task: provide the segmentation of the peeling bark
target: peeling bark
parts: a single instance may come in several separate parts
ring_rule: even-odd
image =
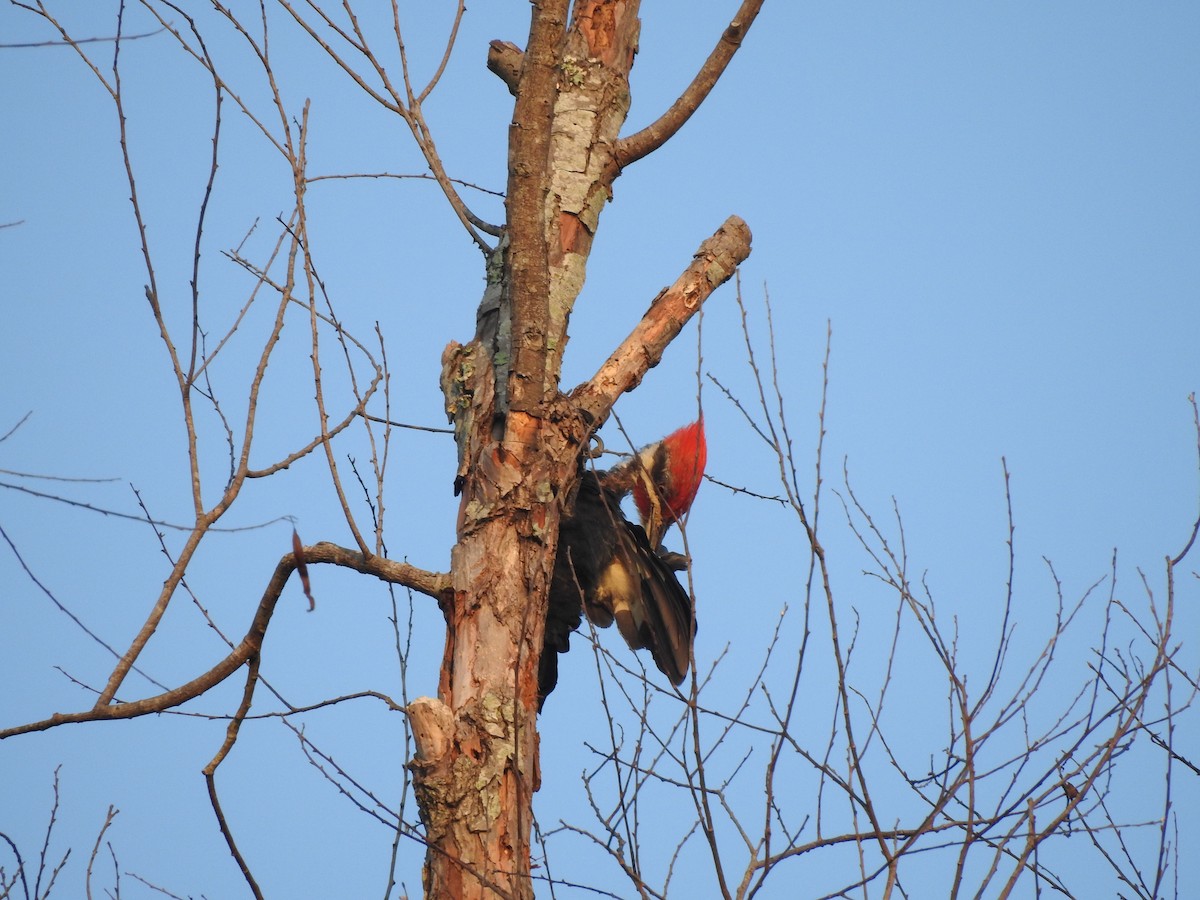
[[[503,239],[488,260],[488,285],[479,308],[475,338],[465,345],[450,343],[443,355],[442,387],[460,453],[454,488],[460,497],[456,544],[451,555],[451,590],[439,595],[448,630],[438,698],[419,698],[409,706],[417,752],[410,765],[429,844],[424,879],[426,896],[439,898],[532,897],[529,846],[533,795],[539,785],[536,721],[538,669],[562,503],[578,479],[580,453],[619,395],[637,384],[679,329],[749,253],[749,229],[733,218],[705,244],[678,283],[657,298],[635,331],[591,382],[565,397],[558,388],[570,314],[582,287],[593,238],[619,168],[614,155],[629,106],[629,76],[639,36],[638,0],[576,0],[568,28],[566,0],[533,0],[533,20],[526,48],[493,41],[488,63],[517,97],[510,134],[507,222]]]

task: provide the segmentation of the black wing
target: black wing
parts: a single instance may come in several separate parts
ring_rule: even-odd
[[[613,611],[618,627],[629,646],[634,649],[649,649],[658,668],[677,686],[682,682],[689,668],[694,621],[691,600],[671,569],[651,548],[647,536],[640,525],[624,522],[623,535],[618,544],[618,555],[632,576],[634,590],[630,592],[626,610],[614,598]]]
[[[694,621],[691,601],[666,560],[653,551],[642,527],[626,520],[619,510],[619,497],[606,490],[596,472],[583,473],[573,505],[561,523],[539,671],[539,709],[557,683],[558,654],[568,652],[570,634],[578,628],[584,611],[597,627],[609,627],[615,620],[622,635],[632,649],[649,649],[658,668],[677,686],[688,672]]]

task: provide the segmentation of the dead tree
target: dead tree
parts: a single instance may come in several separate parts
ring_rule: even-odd
[[[583,283],[587,258],[602,210],[621,171],[668,140],[702,101],[739,45],[762,2],[745,2],[688,91],[659,121],[627,138],[619,137],[629,104],[629,76],[638,42],[638,3],[558,0],[535,5],[525,51],[494,43],[491,64],[517,96],[510,136],[506,226],[488,264],[491,277],[474,341],[446,348],[442,382],[459,449],[460,516],[452,569],[453,595],[443,602],[448,634],[438,699],[417,700],[410,708],[418,747],[413,769],[431,847],[427,861],[426,892],[430,896],[530,895],[529,854],[532,798],[538,787],[537,732],[537,672],[560,514],[578,470],[578,457],[621,393],[635,388],[689,318],[750,252],[747,225],[733,217],[705,242],[675,284],[657,296],[629,336],[590,380],[564,395],[558,383],[570,312]]]

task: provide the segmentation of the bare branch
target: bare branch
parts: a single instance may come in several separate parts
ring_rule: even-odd
[[[0,435],[0,443],[8,439],[22,427],[29,419],[32,415],[32,411],[27,411],[11,428],[2,435]]]
[[[289,553],[280,560],[268,584],[248,631],[239,644],[222,660],[206,672],[183,685],[154,696],[134,701],[110,703],[102,698],[91,710],[74,713],[57,713],[46,719],[0,730],[0,740],[22,734],[46,730],[57,726],[82,722],[127,719],[166,711],[198,697],[222,682],[243,665],[257,658],[268,626],[284,587],[296,565],[295,554]],[[330,543],[323,542],[303,549],[304,560],[310,564],[324,563],[348,567],[392,583],[400,584],[442,600],[450,596],[450,576],[423,571],[413,566],[355,552]]]
[[[743,0],[742,4],[710,55],[686,90],[658,120],[640,131],[618,142],[615,153],[617,166],[623,168],[655,151],[673,137],[704,101],[741,45],[746,33],[761,9],[764,0]]]
[[[524,54],[522,50],[511,42],[494,40],[490,42],[487,60],[487,68],[499,77],[504,83],[512,95],[516,97]]]
[[[589,381],[571,391],[572,399],[588,418],[590,427],[597,429],[606,420],[613,405],[621,394],[636,387],[649,369],[658,364],[666,348],[717,287],[729,279],[750,254],[751,234],[746,222],[733,215],[712,235],[700,244],[693,261],[672,286],[660,292],[635,328]]]
[[[203,770],[211,804],[222,835],[249,888],[257,900],[263,900],[263,895],[244,857],[238,847],[220,803],[215,780],[216,770],[227,756],[237,739],[241,725],[250,709],[255,686],[258,680],[261,657],[256,653],[250,660],[242,698],[237,711],[227,726],[225,738],[217,753]]]
[[[82,38],[71,38],[58,41],[48,41],[17,43],[0,43],[0,49],[15,49],[61,47],[72,47],[92,43],[113,43],[118,40],[127,41],[136,40],[151,37],[163,32],[166,28],[160,28],[152,31],[135,34],[126,34],[119,37],[113,36]],[[36,12],[36,8],[14,0],[13,5]]]
[[[98,834],[86,868],[85,889],[88,900],[93,898],[91,883],[93,869],[104,835],[112,824],[119,811],[110,805],[108,808],[105,820]]]

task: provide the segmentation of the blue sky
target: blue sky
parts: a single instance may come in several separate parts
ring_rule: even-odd
[[[1016,527],[1016,652],[1027,665],[1054,611],[1050,560],[1070,600],[1109,574],[1118,548],[1116,595],[1133,606],[1146,602],[1140,570],[1161,601],[1163,560],[1186,543],[1200,496],[1190,394],[1200,386],[1200,8],[1188,3],[769,3],[711,100],[668,146],[623,174],[600,227],[564,366],[565,387],[587,378],[726,216],[740,214],[754,230],[754,253],[740,274],[759,354],[767,353],[763,293],[771,297],[779,378],[803,484],[811,486],[827,322],[832,329],[821,520],[844,616],[861,615],[863,684],[875,683],[870,658],[886,651],[895,601],[877,586],[840,510],[843,462],[856,494],[893,536],[892,499],[901,511],[912,573],[922,573],[964,646],[990,659],[1008,570],[1003,458],[1007,459]],[[190,514],[178,400],[148,308],[111,103],[70,49],[0,49],[0,224],[0,303],[0,433],[33,414],[0,448],[0,469],[115,481],[93,484],[0,479],[135,513],[133,486],[156,517],[184,522]],[[109,803],[122,810],[109,834],[123,867],[183,895],[239,896],[240,878],[221,846],[199,771],[219,746],[222,722],[165,717],[62,729],[0,743],[0,828],[32,855],[44,831],[54,767],[63,766],[56,847],[74,847],[59,896],[79,895],[85,862]],[[393,371],[393,417],[426,426],[445,424],[437,378],[444,344],[470,338],[483,278],[478,254],[426,181],[322,181],[309,187],[311,234],[325,283],[346,326],[367,337],[378,321]],[[391,836],[348,806],[304,761],[293,735],[273,721],[249,728],[219,776],[267,896],[383,896]],[[794,520],[777,507],[706,484],[687,533],[695,557],[701,662],[727,651],[719,688],[733,698],[749,682],[786,603],[785,647],[795,648],[807,553]],[[164,303],[176,329],[187,323],[195,218],[211,151],[212,89],[170,39],[158,35],[123,47],[131,148]],[[124,648],[154,600],[168,567],[149,528],[3,490],[0,523],[40,581],[111,644]],[[366,688],[399,694],[387,594],[361,578],[315,571],[316,613],[294,591],[271,626],[263,671],[296,705]],[[90,685],[105,680],[111,661],[29,581],[6,545],[0,552],[0,662],[3,726],[89,705],[89,696],[54,667]],[[510,96],[483,65],[488,39],[524,40],[525,2],[473,3],[449,69],[425,111],[451,175],[492,190],[503,189]],[[251,125],[226,104],[222,168],[205,233],[202,300],[210,333],[220,336],[253,285],[220,251],[240,244],[261,259],[290,200],[287,174]],[[271,46],[292,116],[311,98],[312,173],[424,171],[402,124],[359,94],[282,21]],[[453,539],[453,445],[446,436],[401,431],[395,437],[388,493],[390,555],[444,571]],[[649,123],[687,84],[736,4],[646,3],[629,126]],[[596,669],[582,642],[569,657],[543,723],[542,827],[580,818],[578,773],[596,763],[581,746],[597,737]],[[224,630],[239,634],[290,534],[280,525],[211,538],[188,582]],[[309,717],[307,732],[393,804],[399,795],[400,721],[362,701]],[[249,488],[227,525],[295,516],[303,539],[351,543],[319,459]],[[314,432],[305,329],[288,328],[265,388],[256,454],[266,463]],[[618,413],[636,443],[648,442],[695,415],[696,331],[692,325]],[[765,494],[779,493],[775,463],[708,380],[703,391],[713,477]],[[223,650],[194,609],[180,601],[142,661],[155,678],[174,685],[207,668]],[[703,321],[703,367],[748,403],[754,398],[731,284],[709,301]],[[929,659],[906,645],[898,678],[897,739],[921,747]],[[411,696],[434,692],[444,630],[432,602],[415,598]],[[252,315],[214,376],[235,420],[261,320]],[[262,104],[262,84],[229,33],[207,18],[210,47],[249,102]],[[429,72],[447,16],[413,3],[406,36],[416,66]],[[1179,588],[1180,665],[1196,676],[1197,607],[1193,560]],[[1086,606],[1057,689],[1069,696],[1085,674],[1100,607]],[[1160,788],[1158,769],[1131,767],[1111,789],[1139,822],[1156,815],[1135,802]],[[111,34],[114,3],[61,4],[65,22],[80,37]],[[34,15],[0,7],[0,44],[55,37]],[[1184,847],[1195,833],[1200,783],[1181,768],[1175,797]],[[795,896],[795,877],[819,892],[828,857],[782,871],[769,896]],[[218,423],[206,419],[206,475],[214,497],[226,466]],[[812,709],[802,728],[815,741],[832,713],[814,661]],[[701,897],[708,871],[699,854],[672,886]],[[230,711],[241,688],[230,681],[194,711]],[[418,891],[420,848],[405,843],[399,876]],[[911,896],[945,881],[933,862],[910,876]],[[576,846],[597,880],[622,896],[617,874]],[[1179,720],[1178,741],[1199,756],[1195,715]],[[1056,843],[1063,871],[1076,867],[1079,839]],[[497,198],[468,194],[485,218],[502,217]],[[130,9],[128,31],[152,29],[143,10]],[[1184,856],[1180,883],[1195,882],[1195,861]],[[350,439],[343,451],[364,460],[365,444]],[[762,781],[736,788],[751,803]],[[615,633],[601,643],[626,655]]]

